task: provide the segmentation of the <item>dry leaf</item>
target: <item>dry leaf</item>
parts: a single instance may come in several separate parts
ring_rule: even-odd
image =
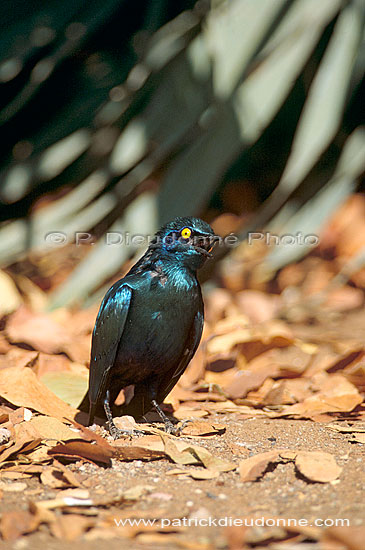
[[[340,424],[330,424],[325,427],[327,428],[338,432],[345,433],[351,433],[355,432],[360,433],[365,433],[365,425],[360,423],[350,426],[344,426]]]
[[[356,433],[358,434],[353,434],[351,440],[350,438],[350,442],[354,442],[358,443],[365,444],[365,433]]]
[[[194,469],[190,468],[185,470],[179,469],[174,469],[167,472],[166,475],[180,475],[189,476],[196,480],[200,480],[213,479],[219,476],[219,472],[216,470],[212,470],[196,468]]]
[[[202,421],[194,421],[189,423],[181,430],[181,435],[188,436],[194,436],[198,437],[209,436],[220,434],[223,434],[226,430],[226,426],[217,423],[213,424],[209,424],[208,422]]]
[[[42,438],[57,441],[62,441],[76,438],[78,434],[72,430],[59,420],[57,418],[53,418],[49,416],[43,416],[39,415],[33,417],[27,424],[27,428],[34,427]]]
[[[143,447],[138,445],[138,441],[136,444],[127,446],[123,441],[115,441],[112,445],[114,452],[113,457],[120,460],[130,461],[133,460],[144,460],[148,461],[162,458],[166,457],[165,452],[148,448]]]
[[[27,367],[14,367],[0,370],[0,395],[12,404],[25,407],[62,420],[66,417],[73,418],[77,414],[77,410],[72,408],[60,399],[40,382],[32,370]]]
[[[59,353],[64,351],[65,343],[69,341],[70,337],[67,331],[60,325],[54,321],[48,315],[41,313],[33,313],[25,307],[21,307],[14,313],[10,317],[6,325],[6,333],[11,343],[21,343],[30,345],[33,349],[47,353]]]
[[[349,527],[343,526],[334,526],[326,529],[323,536],[322,540],[324,545],[329,542],[329,543],[333,543],[333,542],[341,544],[341,549],[345,545],[346,550],[363,550],[364,546],[365,532],[365,526],[353,526]]]
[[[40,478],[41,482],[48,487],[55,488],[66,488],[71,486],[76,487],[80,487],[81,484],[79,480],[77,475],[71,471],[66,469],[65,467],[56,461],[55,462],[54,466],[44,467],[41,473]]]
[[[82,458],[92,462],[105,464],[109,466],[111,465],[111,459],[114,455],[115,450],[111,447],[102,446],[98,444],[79,439],[71,440],[64,444],[60,444],[48,450],[48,454],[51,456],[58,456],[71,459],[77,459]]]
[[[295,461],[295,465],[301,474],[309,480],[324,483],[332,481],[338,478],[342,470],[342,468],[338,466],[333,456],[328,453],[316,451],[307,452],[305,451],[299,451],[296,456]]]
[[[0,455],[0,462],[5,462],[12,457],[17,455],[21,453],[25,453],[37,447],[41,443],[41,438],[33,440],[25,439],[19,439],[12,445],[3,450]]]
[[[56,520],[50,524],[50,530],[52,535],[59,539],[67,541],[73,541],[79,538],[86,531],[95,524],[96,521],[95,518],[87,517],[81,515],[75,514],[68,514],[64,515],[58,516]]]
[[[178,419],[179,420],[184,420],[190,418],[200,418],[208,416],[210,414],[206,411],[201,409],[199,405],[195,405],[195,408],[191,407],[187,406],[184,404],[174,411],[174,417]]]
[[[293,415],[304,418],[310,418],[316,415],[331,412],[350,412],[358,405],[362,403],[363,399],[356,387],[347,380],[344,376],[337,374],[328,375],[322,372],[323,380],[321,390],[302,402],[284,407],[283,411],[277,414],[278,417],[282,416]]]
[[[38,528],[40,521],[38,516],[23,510],[12,511],[3,513],[0,522],[0,532],[4,540],[10,541],[15,540],[22,535],[33,532]]]
[[[271,463],[275,463],[280,460],[279,451],[269,451],[248,458],[242,461],[239,465],[239,469],[240,477],[243,482],[252,481],[256,480],[263,475],[266,470]]]

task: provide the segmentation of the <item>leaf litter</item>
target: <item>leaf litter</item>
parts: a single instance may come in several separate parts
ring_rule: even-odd
[[[314,255],[282,270],[276,278],[276,292],[257,283],[257,288],[237,291],[237,272],[231,281],[229,271],[222,271],[222,288],[212,289],[206,296],[206,322],[202,343],[186,372],[165,401],[166,410],[180,422],[181,437],[165,434],[149,414],[142,423],[128,417],[116,418],[116,424],[141,434],[113,441],[102,425],[84,426],[86,419],[76,409],[86,388],[90,338],[97,309],[47,312],[24,305],[19,294],[2,317],[0,336],[0,535],[9,542],[46,528],[49,537],[66,541],[130,538],[141,544],[167,544],[173,547],[199,548],[181,527],[162,530],[160,523],[147,527],[116,527],[112,517],[142,518],[189,517],[196,513],[224,514],[225,508],[238,517],[259,513],[262,493],[264,505],[269,501],[276,513],[303,504],[310,515],[316,494],[326,502],[325,486],[338,491],[351,481],[354,488],[360,483],[365,437],[365,364],[364,313],[358,306],[363,303],[365,277],[358,272],[336,292],[330,292],[317,310],[312,297],[325,290],[337,264],[347,261],[340,231],[335,244],[342,256],[329,261]],[[264,528],[228,527],[219,534],[231,548],[269,546],[279,541],[298,544],[313,541],[353,550],[350,534],[363,527],[318,529],[297,527]],[[190,504],[201,494],[201,508],[191,509]],[[290,499],[290,483],[297,488],[295,501]],[[203,547],[216,548],[214,537]],[[22,497],[22,509],[12,499]],[[165,503],[157,514],[156,502]],[[286,491],[284,501],[280,500],[281,491]],[[315,434],[303,439],[301,433]],[[239,266],[241,252],[236,251]]]

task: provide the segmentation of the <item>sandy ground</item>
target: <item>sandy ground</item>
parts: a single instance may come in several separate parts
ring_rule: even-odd
[[[215,455],[239,464],[241,460],[258,453],[274,449],[319,450],[332,454],[343,469],[339,479],[329,483],[315,483],[307,481],[296,471],[293,463],[279,464],[257,481],[242,483],[237,470],[220,474],[219,478],[211,480],[198,480],[166,474],[178,466],[165,459],[151,462],[113,462],[113,468],[105,468],[79,462],[67,467],[82,474],[91,494],[114,495],[119,491],[138,485],[148,486],[148,493],[129,506],[114,507],[116,515],[121,509],[129,511],[131,519],[137,513],[152,518],[165,513],[169,519],[183,517],[214,518],[255,516],[297,518],[306,518],[311,525],[316,518],[331,519],[346,518],[353,527],[365,524],[364,474],[365,446],[358,443],[350,443],[349,435],[335,432],[327,428],[325,423],[280,419],[244,419],[235,414],[209,416],[209,420],[225,424],[227,428],[224,434],[197,440],[196,444],[207,448]],[[135,548],[147,549],[158,548],[227,548],[227,532],[224,527],[196,527],[192,526],[174,535],[167,535],[166,543],[161,542],[161,534],[155,542],[144,535],[132,540],[124,537],[102,540],[80,540],[69,542],[53,538],[46,527],[35,533],[21,538],[14,542],[0,542],[0,548],[61,550],[76,547],[80,550]],[[29,501],[54,498],[57,492],[46,488],[33,478],[26,481],[28,489],[20,494],[4,491],[0,504],[0,511],[27,508]],[[309,547],[320,548],[316,542]]]

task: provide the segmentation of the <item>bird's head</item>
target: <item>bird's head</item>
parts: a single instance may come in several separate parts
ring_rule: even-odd
[[[151,244],[155,248],[167,258],[173,259],[194,270],[200,268],[207,258],[212,257],[211,251],[215,243],[219,238],[214,232],[209,224],[198,218],[190,217],[178,217],[165,225],[157,232]]]

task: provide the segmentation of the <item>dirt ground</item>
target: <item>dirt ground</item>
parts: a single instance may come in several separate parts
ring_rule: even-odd
[[[124,510],[124,517],[215,518],[255,516],[297,518],[306,518],[312,526],[315,519],[348,519],[352,527],[363,525],[365,516],[364,491],[365,487],[364,464],[365,459],[364,446],[349,442],[349,435],[335,432],[327,428],[325,423],[295,420],[273,419],[242,419],[238,414],[215,415],[209,419],[226,425],[226,433],[199,440],[199,445],[205,447],[215,455],[238,464],[243,459],[259,453],[276,449],[287,449],[311,451],[326,451],[334,456],[338,465],[343,468],[340,478],[330,483],[314,483],[307,480],[298,473],[292,463],[279,464],[257,481],[241,483],[237,470],[220,474],[216,480],[194,480],[188,477],[165,475],[177,467],[167,460],[122,462],[113,461],[113,468],[105,468],[90,464],[74,463],[68,467],[85,479],[91,496],[103,495],[111,498],[119,492],[140,485],[146,486],[146,494],[130,506],[114,506],[116,517]],[[185,528],[175,534],[168,533],[165,544],[161,534],[156,541],[150,533],[140,534],[135,541],[125,537],[102,540],[54,540],[46,528],[12,542],[0,542],[0,549],[35,549],[59,550],[76,546],[81,550],[133,548],[227,548],[230,529],[214,526],[206,527],[198,526]],[[0,501],[0,511],[27,509],[29,501],[35,498],[50,499],[55,498],[56,492],[44,487],[33,477],[26,482],[27,488],[19,494],[5,490]],[[311,548],[320,547],[313,542]],[[286,543],[285,548],[295,547]]]

